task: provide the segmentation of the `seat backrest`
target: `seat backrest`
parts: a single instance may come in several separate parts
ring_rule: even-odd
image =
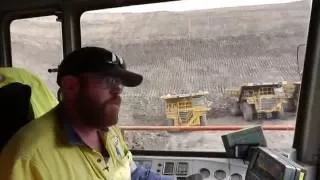
[[[31,98],[31,102],[33,107],[35,118],[39,118],[41,116],[45,114],[57,105],[58,105],[58,101],[56,96],[52,92],[43,80],[35,74],[27,70],[27,69],[15,67],[0,67],[0,74],[3,78],[2,82],[0,79],[0,87],[1,87],[8,84],[16,82],[24,84],[30,86],[32,90]]]
[[[30,86],[19,83],[10,83],[0,88],[0,118],[2,122],[0,133],[0,152],[8,141],[18,130],[29,122],[34,119],[34,115],[32,107],[30,100],[31,96],[31,90]]]

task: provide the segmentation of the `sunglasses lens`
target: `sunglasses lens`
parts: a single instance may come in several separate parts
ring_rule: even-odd
[[[118,87],[122,85],[122,84],[121,80],[117,78],[107,77],[106,76],[105,81],[106,85],[109,87]]]

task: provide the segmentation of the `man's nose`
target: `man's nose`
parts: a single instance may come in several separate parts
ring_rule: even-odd
[[[111,93],[114,94],[121,94],[123,90],[123,85],[120,84],[120,85],[112,87],[111,89]]]

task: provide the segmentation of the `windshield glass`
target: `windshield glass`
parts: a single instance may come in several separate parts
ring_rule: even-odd
[[[98,46],[106,48],[116,53],[126,61],[128,69],[140,73],[145,77],[141,86],[134,88],[124,88],[123,99],[119,122],[121,126],[126,126],[125,134],[129,147],[133,149],[158,150],[209,151],[225,151],[222,141],[220,136],[234,131],[234,126],[247,127],[258,125],[268,126],[270,130],[264,130],[268,146],[272,148],[288,148],[292,146],[294,131],[290,130],[273,130],[271,129],[280,126],[289,129],[295,126],[295,122],[300,83],[300,72],[304,61],[305,45],[298,50],[298,45],[306,43],[308,26],[310,14],[310,2],[306,0],[298,1],[293,0],[267,1],[263,3],[256,0],[218,2],[220,1],[191,0],[175,2],[144,5],[85,12],[81,17],[82,46]],[[56,57],[49,56],[52,51],[56,46],[56,41],[41,42],[47,45],[44,51],[48,53],[48,61],[31,56],[27,53],[19,56],[37,63],[44,62],[43,69],[35,69],[31,62],[27,64],[15,63],[19,66],[32,69],[35,74],[52,67],[57,63]],[[154,130],[160,126],[171,127],[176,126],[209,127],[218,126],[215,131],[178,131]],[[56,74],[41,74],[55,93],[57,89],[55,82]],[[26,31],[18,25],[12,35],[13,37]],[[133,131],[129,128],[146,127],[143,131]],[[50,22],[44,20],[33,22],[37,24]],[[20,38],[18,43],[25,43],[28,41]],[[48,31],[46,27],[42,27],[41,32]],[[12,59],[17,62],[23,59]]]
[[[40,17],[24,19],[19,19],[12,22],[10,26],[11,39],[12,57],[12,63],[13,67],[17,67],[24,68],[29,71],[38,76],[47,84],[54,94],[56,94],[58,87],[56,84],[56,73],[50,74],[48,73],[48,69],[57,67],[63,57],[61,28],[61,24],[56,22],[57,17],[53,16],[43,16],[45,17]]]

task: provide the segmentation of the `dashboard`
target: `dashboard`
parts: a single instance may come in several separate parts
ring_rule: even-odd
[[[187,176],[194,174],[201,174],[204,180],[244,180],[246,172],[249,162],[246,162],[240,159],[216,158],[189,157],[161,156],[134,156],[133,158],[137,165],[141,165],[148,169],[150,169],[163,175],[174,176],[176,180],[185,180]]]
[[[296,153],[294,149],[272,149],[266,148],[266,140],[261,126],[252,127],[244,129],[222,136],[223,143],[227,152],[205,152],[169,151],[145,151],[143,150],[131,151],[133,155],[133,159],[138,167],[140,165],[148,169],[149,169],[162,175],[172,176],[177,180],[195,180],[199,179],[208,180],[266,180],[267,177],[272,176],[272,179],[282,177],[291,177],[293,174],[300,173],[302,178],[298,179],[303,179],[305,173],[303,168],[294,163]],[[297,178],[288,178],[293,180],[297,180]],[[275,171],[279,174],[274,175]],[[255,158],[259,156],[261,158]]]

